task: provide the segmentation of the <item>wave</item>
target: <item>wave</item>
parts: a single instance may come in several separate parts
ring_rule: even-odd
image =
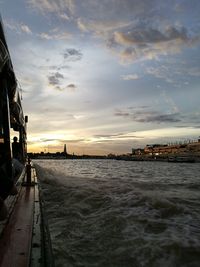
[[[98,172],[74,170],[74,175],[71,169],[68,174],[65,167],[60,162],[58,167],[54,164],[47,169],[47,165],[37,162],[36,167],[45,200],[46,213],[48,217],[56,262],[56,266],[114,266],[118,267],[127,266],[199,266],[200,260],[199,252],[200,240],[199,212],[196,211],[199,206],[199,197],[189,194],[188,188],[177,187],[171,192],[172,187],[166,186],[166,192],[161,182],[146,179],[145,175],[135,175],[135,180],[129,176],[126,168],[126,177],[115,174],[101,176]],[[80,165],[76,161],[76,169],[81,166]],[[188,193],[185,196],[181,195],[183,191]],[[107,164],[103,170],[108,170]]]

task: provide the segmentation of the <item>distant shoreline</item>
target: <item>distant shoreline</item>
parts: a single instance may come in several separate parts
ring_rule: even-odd
[[[32,159],[110,159],[130,161],[151,161],[174,162],[200,162],[200,138],[196,141],[184,143],[170,144],[171,145],[163,144],[157,144],[147,145],[143,148],[132,149],[132,153],[129,153],[118,155],[111,153],[107,155],[82,155],[68,154],[66,148],[65,144],[63,152],[57,152],[53,153],[47,152],[48,153],[43,152],[37,153],[28,153],[28,156]]]
[[[114,160],[133,161],[140,161],[169,162],[179,162],[177,163],[183,162],[187,162],[191,163],[196,162],[200,162],[200,157],[199,155],[175,154],[171,154],[163,156],[129,156],[125,155],[109,156],[103,156],[83,155],[79,155],[81,156],[76,155],[58,156],[52,155],[50,154],[46,155],[42,155],[38,154],[36,155],[30,155],[28,156],[32,159],[49,160],[63,160],[74,159],[72,160],[79,159],[110,159]]]

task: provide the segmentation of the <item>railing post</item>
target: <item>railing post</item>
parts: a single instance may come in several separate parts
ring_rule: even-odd
[[[30,158],[28,158],[28,162],[26,166],[26,184],[29,186],[31,186],[31,179],[32,181],[31,176],[31,171],[32,165],[31,167],[31,162]]]

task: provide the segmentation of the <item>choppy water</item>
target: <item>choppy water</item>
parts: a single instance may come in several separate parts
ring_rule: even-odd
[[[46,210],[53,244],[56,266],[113,267],[147,267],[163,267],[167,266],[172,267],[200,267],[200,164],[182,164],[154,162],[129,162],[109,160],[43,160],[34,162],[39,176],[42,183],[42,187],[46,204]]]

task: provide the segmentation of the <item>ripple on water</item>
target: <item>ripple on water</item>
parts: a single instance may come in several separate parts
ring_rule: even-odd
[[[200,197],[197,189],[200,183],[199,171],[200,165],[196,164],[181,166],[174,164],[145,162],[99,161],[90,160],[82,161],[68,161],[46,161],[37,161],[36,166],[46,204],[46,212],[48,217],[56,262],[56,266],[85,266],[112,267],[171,266],[193,266],[200,266],[200,217],[199,213],[200,203]]]

